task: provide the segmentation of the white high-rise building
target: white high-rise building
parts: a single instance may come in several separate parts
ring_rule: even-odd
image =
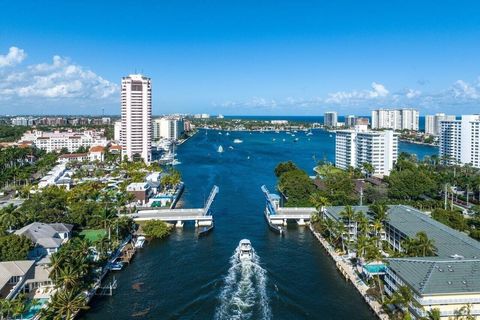
[[[393,130],[381,131],[372,131],[367,129],[367,126],[356,126],[355,129],[341,130],[337,131],[336,136],[336,158],[335,163],[337,167],[344,169],[349,167],[362,168],[364,163],[370,163],[374,169],[374,175],[379,176],[389,175],[398,157],[398,136]]]
[[[446,115],[443,113],[438,113],[434,115],[426,115],[425,118],[425,133],[431,135],[438,136],[440,133],[440,122],[443,121],[451,121],[456,119],[456,116],[452,115]]]
[[[441,126],[439,139],[440,141],[439,156],[448,164],[471,164],[473,167],[480,168],[480,115],[463,115],[461,120],[446,120],[440,122]]]
[[[114,140],[116,141],[120,141],[121,139],[121,135],[122,121],[116,121],[114,124]]]
[[[419,111],[411,108],[404,108],[402,109],[383,109],[373,110],[371,115],[372,119],[371,125],[372,129],[381,129],[404,130],[410,130],[419,131]]]
[[[153,125],[154,139],[157,140],[162,138],[172,140],[177,140],[181,137],[184,132],[184,122],[182,118],[176,117],[165,117],[154,120]]]
[[[134,74],[126,77],[122,78],[121,93],[121,126],[120,139],[122,147],[122,157],[127,156],[130,161],[135,157],[139,156],[148,164],[151,160],[152,123],[151,118],[152,112],[151,79],[139,74]]]
[[[345,126],[348,127],[354,127],[356,123],[356,119],[357,119],[355,115],[349,115],[345,117]]]
[[[337,112],[325,112],[324,115],[324,124],[326,127],[330,127],[332,128],[337,127],[338,119]]]

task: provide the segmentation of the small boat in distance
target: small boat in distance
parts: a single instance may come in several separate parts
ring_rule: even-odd
[[[143,236],[139,236],[135,242],[135,248],[143,248],[146,238]]]
[[[220,145],[217,150],[218,153],[223,153],[224,151],[223,147]]]
[[[243,142],[243,140],[239,139],[235,139],[232,141],[236,144],[244,143]]]
[[[296,138],[295,137],[294,142],[296,142],[300,139]]]
[[[251,261],[253,258],[253,251],[250,240],[246,239],[244,239],[240,241],[239,246],[239,250],[238,254],[240,262],[241,261]]]

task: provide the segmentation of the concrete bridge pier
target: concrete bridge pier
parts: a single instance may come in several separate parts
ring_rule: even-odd
[[[181,220],[178,220],[175,225],[177,228],[182,228],[184,224],[185,223]]]

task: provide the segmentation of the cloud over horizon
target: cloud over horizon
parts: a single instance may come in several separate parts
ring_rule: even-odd
[[[0,101],[8,102],[15,105],[53,105],[68,102],[72,108],[102,104],[114,101],[117,97],[118,85],[105,79],[88,69],[72,62],[67,58],[55,54],[50,62],[21,66],[27,55],[24,50],[16,47],[11,47],[6,55],[0,55]]]
[[[372,82],[369,89],[362,90],[340,91],[329,93],[324,97],[315,97],[311,98],[297,97],[289,97],[281,99],[257,97],[244,101],[227,101],[223,103],[213,103],[214,106],[223,107],[233,110],[237,109],[250,110],[256,110],[260,109],[271,110],[282,112],[289,110],[295,110],[299,112],[322,112],[328,109],[334,109],[341,112],[356,113],[381,107],[411,107],[419,109],[424,113],[441,111],[448,112],[448,108],[461,106],[465,109],[477,108],[476,112],[480,111],[480,78],[470,83],[464,80],[457,80],[452,85],[445,89],[438,92],[430,93],[411,88],[407,88],[397,91],[390,91],[384,84],[377,82]]]

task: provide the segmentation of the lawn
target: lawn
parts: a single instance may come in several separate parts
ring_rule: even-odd
[[[102,238],[107,235],[107,231],[104,229],[88,229],[81,231],[79,235],[82,237],[83,237],[91,242],[94,242]]]

